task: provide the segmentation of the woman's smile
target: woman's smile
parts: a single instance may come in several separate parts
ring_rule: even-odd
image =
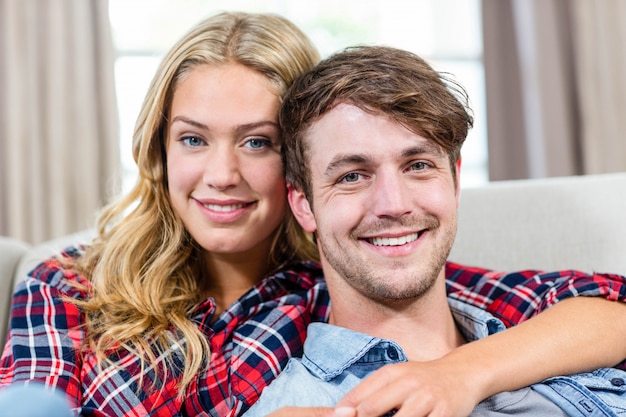
[[[226,202],[222,203],[214,202],[209,203],[194,199],[198,204],[202,212],[207,219],[212,222],[226,224],[235,222],[256,208],[256,201],[244,202],[239,202],[235,203],[231,202]]]

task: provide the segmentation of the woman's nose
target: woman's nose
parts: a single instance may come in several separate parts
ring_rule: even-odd
[[[241,181],[241,177],[238,157],[234,149],[227,147],[216,147],[210,154],[210,158],[207,158],[204,174],[204,183],[210,187],[220,190],[224,190],[238,185]]]

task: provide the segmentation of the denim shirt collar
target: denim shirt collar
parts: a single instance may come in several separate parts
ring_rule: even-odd
[[[307,335],[304,345],[304,352],[302,360],[303,365],[312,373],[321,380],[327,381],[340,375],[344,370],[358,362],[401,362],[409,360],[396,342],[375,337],[344,328],[325,323],[314,322],[307,327]]]
[[[456,299],[448,298],[448,303],[458,328],[466,339],[471,342],[505,330],[506,328],[502,321],[496,318],[491,314],[486,311]]]
[[[408,359],[400,346],[394,341],[375,337],[340,327],[324,323],[311,323],[307,330],[307,337],[304,344],[303,364],[309,371],[322,380],[329,380],[339,375],[347,368],[360,361],[366,362],[383,361],[391,363],[408,361]],[[461,301],[448,298],[448,302],[459,330],[468,341],[473,341],[501,331],[505,329],[504,324],[489,313]]]

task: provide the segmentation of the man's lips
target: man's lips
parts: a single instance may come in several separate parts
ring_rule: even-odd
[[[364,239],[369,243],[375,246],[401,246],[412,242],[418,239],[422,235],[423,231],[419,231],[421,232],[416,232],[394,237],[373,237]]]
[[[399,237],[378,237],[367,239],[367,241],[375,246],[398,246],[406,244],[416,240],[418,237],[418,233],[414,233]]]

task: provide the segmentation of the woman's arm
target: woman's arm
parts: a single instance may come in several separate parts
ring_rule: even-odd
[[[98,362],[94,353],[84,346],[84,315],[76,304],[68,299],[81,299],[87,297],[87,280],[55,258],[49,258],[38,265],[18,287],[12,298],[10,331],[0,363],[0,392],[8,387],[24,384],[42,384],[65,394],[68,404],[81,415],[117,417],[143,415],[149,410],[155,415],[171,415],[172,411],[180,409],[183,399],[180,395],[177,370],[170,370],[164,378],[152,369],[147,370],[142,367],[139,357],[123,350],[111,356],[113,364]],[[82,252],[77,248],[71,248],[58,257],[78,257]],[[143,386],[139,385],[139,375],[143,375]]]
[[[518,389],[552,376],[582,372],[602,367],[610,367],[626,358],[626,304],[593,297],[578,297],[561,302],[543,313],[517,326],[475,342],[464,345],[439,360],[424,363],[410,362],[383,367],[365,380],[338,403],[338,407],[347,406],[356,408],[359,417],[376,416],[394,408],[403,409],[402,416],[421,416],[437,410],[441,416],[457,416],[468,415],[479,402],[496,393]]]
[[[595,297],[578,297],[562,301],[550,309],[519,325],[484,339],[465,345],[453,352],[445,359],[460,363],[470,363],[468,370],[473,376],[473,381],[482,393],[481,400],[500,391],[507,391],[524,387],[556,375],[566,375],[594,370],[598,368],[614,366],[626,359],[626,304]]]
[[[421,363],[411,362],[386,366],[371,375],[337,404],[340,411],[350,413],[350,407],[357,407],[360,417],[381,415],[393,408],[403,409],[397,416],[419,416],[429,414],[423,410],[439,410],[441,416],[467,416],[479,402],[495,393],[518,389],[552,376],[576,373],[609,366],[623,367],[626,356],[626,346],[623,342],[626,335],[626,277],[613,274],[586,274],[579,271],[559,271],[547,273],[531,270],[506,273],[448,263],[446,273],[449,296],[464,301],[489,312],[504,322],[509,329],[484,339],[464,345],[439,360]],[[275,413],[271,417],[290,416],[312,417],[324,415],[325,409],[289,409],[287,414]]]
[[[566,270],[547,272],[532,270],[525,270],[506,273],[482,268],[466,266],[449,262],[446,265],[446,281],[448,296],[465,302],[490,313],[502,321],[508,327],[516,325],[546,310],[560,301],[577,296],[592,296],[614,301],[626,302],[626,277],[615,274],[589,274],[574,270]]]
[[[76,306],[64,301],[64,297],[78,293],[77,289],[66,284],[65,279],[77,275],[63,269],[56,259],[50,258],[41,263],[21,282],[12,296],[11,321],[6,343],[0,363],[0,389],[14,385],[26,383],[40,383],[64,392],[72,407],[79,407],[82,393],[80,375],[81,370],[79,348],[82,342],[82,316]]]

